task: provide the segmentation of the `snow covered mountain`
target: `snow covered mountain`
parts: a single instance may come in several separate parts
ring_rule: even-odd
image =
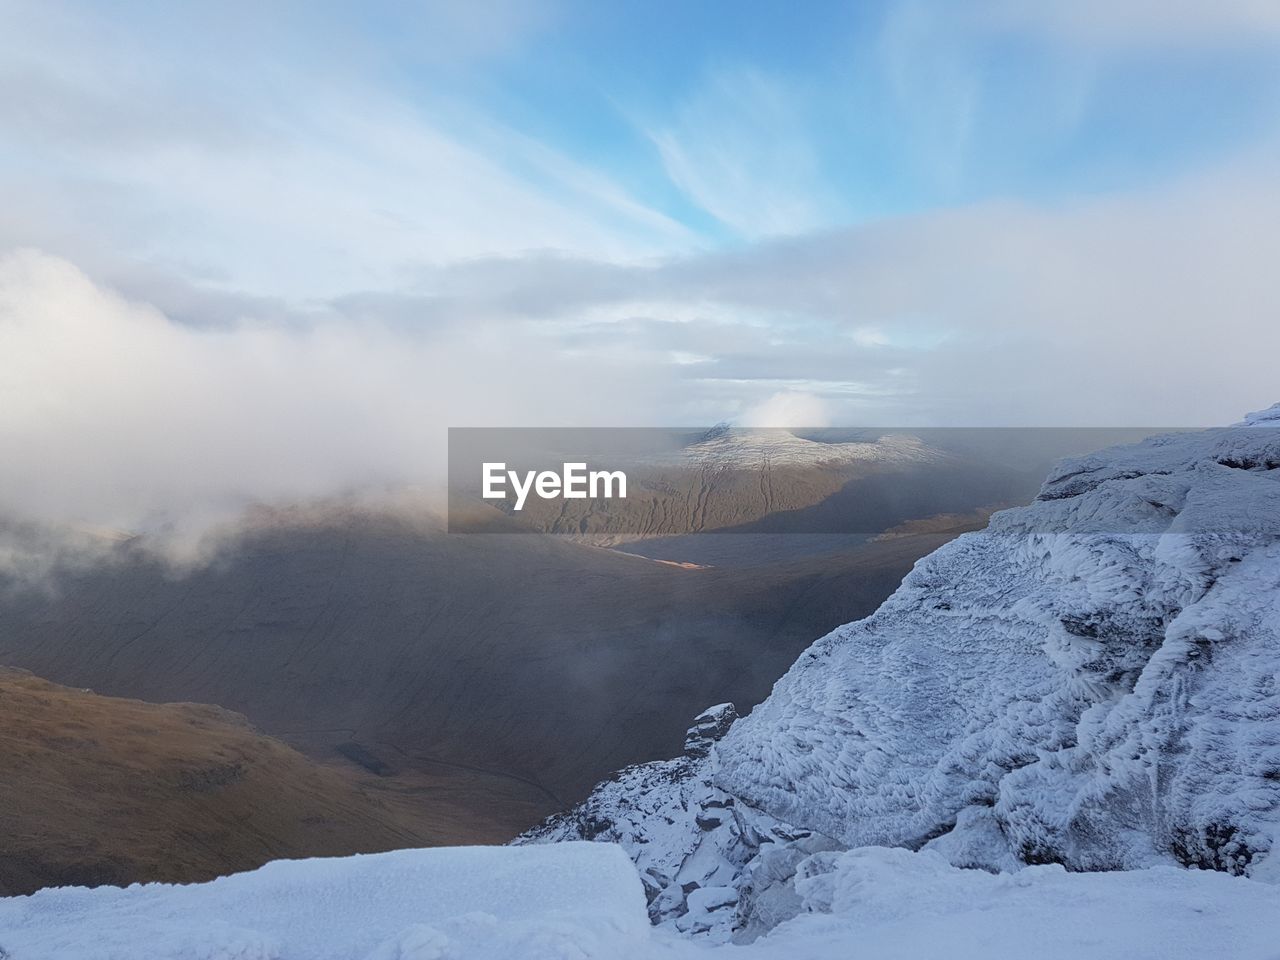
[[[934,851],[956,866],[1011,872],[1032,864],[1061,864],[1072,870],[1113,870],[1172,864],[1280,880],[1280,739],[1280,410],[1280,404],[1230,428],[1157,437],[1059,464],[1032,505],[994,515],[988,530],[960,537],[924,559],[875,615],[834,630],[807,650],[750,716],[735,722],[727,704],[698,719],[685,757],[626,769],[596,789],[585,803],[534,831],[524,842],[594,838],[618,842],[632,855],[646,884],[652,919],[689,933],[746,941],[802,910],[804,887],[831,870],[842,850],[874,844]]]
[[[871,441],[825,443],[803,438],[785,429],[742,429],[726,427],[710,431],[696,442],[682,448],[675,459],[676,463],[692,463],[720,469],[741,468],[757,468],[764,464],[774,467],[861,463],[893,464],[922,463],[940,460],[944,455],[914,435],[889,432]]]

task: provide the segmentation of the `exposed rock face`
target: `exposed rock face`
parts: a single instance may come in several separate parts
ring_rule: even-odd
[[[669,923],[682,932],[726,941],[734,931],[749,926],[754,934],[796,914],[801,902],[790,886],[797,864],[812,852],[841,848],[837,842],[793,827],[746,805],[713,784],[716,762],[711,747],[729,731],[737,715],[732,704],[721,704],[700,713],[689,730],[684,757],[629,767],[598,786],[586,802],[549,820],[520,839],[518,843],[595,839],[619,844],[635,859],[648,896],[650,918],[656,923]],[[744,873],[743,864],[753,864],[752,872]]]
[[[987,531],[965,535],[924,559],[874,616],[834,630],[804,653],[767,699],[702,757],[634,768],[598,788],[586,805],[598,834],[623,843],[653,879],[654,916],[688,930],[747,937],[799,908],[793,878],[824,869],[820,847],[880,845],[935,849],[956,864],[1001,871],[1049,861],[1084,870],[1133,868],[1163,861],[1278,880],[1280,863],[1270,856],[1280,831],[1280,438],[1280,405],[1228,429],[1159,437],[1063,463],[1046,481],[1035,504],[995,515]],[[693,898],[687,884],[697,882],[737,893],[731,914],[726,893]],[[542,838],[575,837],[572,814]],[[708,808],[733,811],[718,828],[704,829]]]
[[[707,756],[710,752],[712,745],[724,737],[738,717],[735,705],[731,703],[724,703],[709,708],[697,717],[687,732],[684,747],[686,755],[697,758]]]

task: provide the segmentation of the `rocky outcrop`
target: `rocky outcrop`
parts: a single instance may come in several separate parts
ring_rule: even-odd
[[[704,757],[708,755],[713,745],[724,737],[738,717],[735,705],[730,702],[711,707],[699,714],[687,732],[684,747],[685,754],[691,757]]]
[[[791,884],[798,864],[810,854],[841,847],[836,841],[793,827],[748,805],[713,785],[716,762],[711,747],[728,733],[737,716],[733,704],[721,704],[701,712],[687,732],[685,756],[627,768],[597,787],[588,800],[524,835],[517,843],[595,840],[620,844],[638,865],[654,923],[670,925],[684,933],[725,941],[736,931],[753,934],[796,914],[801,903]]]
[[[1158,437],[1063,463],[1047,480],[1034,504],[994,515],[988,530],[962,536],[921,561],[895,594],[871,617],[839,628],[806,651],[762,704],[702,756],[631,769],[597,789],[585,805],[598,834],[622,843],[650,874],[654,918],[692,932],[746,938],[799,908],[793,878],[823,869],[822,848],[878,845],[935,849],[956,865],[1000,871],[1053,862],[1078,870],[1125,869],[1165,862],[1277,880],[1280,863],[1271,853],[1280,839],[1280,468],[1280,406],[1231,428]],[[574,837],[574,813],[539,838]],[[707,809],[729,811],[708,829]]]

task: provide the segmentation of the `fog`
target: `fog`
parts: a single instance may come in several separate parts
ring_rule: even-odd
[[[0,263],[0,507],[7,515],[136,530],[225,516],[252,502],[289,502],[366,491],[439,487],[447,426],[609,426],[705,424],[727,419],[753,426],[968,425],[1201,425],[1228,422],[1274,401],[1280,298],[1270,276],[1271,233],[1280,216],[1276,190],[1248,166],[1139,197],[1100,200],[1069,212],[996,204],[640,266],[538,255],[477,261],[436,271],[413,292],[360,294],[309,304],[210,295],[193,286],[150,284],[174,314],[92,278],[64,259],[30,250],[5,254]]]
[[[0,259],[0,480],[0,510],[10,516],[152,532],[183,522],[209,523],[255,502],[293,502],[357,492],[386,492],[414,485],[430,497],[442,481],[446,426],[555,424],[566,418],[604,425],[635,423],[664,385],[653,369],[636,371],[605,357],[584,366],[515,328],[410,328],[323,312],[287,323],[244,320],[199,328],[176,323],[149,304],[131,301],[97,284],[63,260],[27,250]]]

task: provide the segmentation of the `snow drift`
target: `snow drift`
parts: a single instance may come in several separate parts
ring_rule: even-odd
[[[17,960],[311,960],[427,960],[449,958],[608,956],[650,936],[643,896],[633,868],[619,849],[602,845],[572,844],[532,850],[474,847],[413,850],[345,858],[282,861],[203,884],[47,889],[29,897],[0,900],[0,956]]]
[[[963,536],[920,561],[898,590],[872,617],[837,629],[807,650],[763,703],[703,753],[627,770],[597,788],[584,804],[533,833],[528,840],[603,839],[622,843],[642,870],[653,918],[687,932],[748,939],[803,909],[799,883],[841,849],[878,845],[932,850],[958,866],[1010,872],[1034,864],[1060,864],[1071,870],[1119,870],[1169,864],[1277,880],[1280,863],[1272,854],[1280,832],[1280,428],[1280,404],[1232,428],[1158,437],[1059,464],[1032,505],[996,514],[987,530]]]
[[[608,960],[694,960],[707,957],[707,947],[649,925],[635,868],[615,845],[578,843],[526,848],[444,848],[338,859],[283,862],[202,885],[46,890],[29,897],[0,900],[0,956],[18,960]],[[751,945],[710,948],[728,960],[820,960],[864,956],[882,960],[1020,960],[1031,955],[1050,960],[1197,960],[1222,954],[1241,960],[1272,960],[1280,934],[1274,887],[1238,877],[1165,868],[1109,874],[1070,874],[1059,866],[1032,867],[1012,876],[957,869],[936,854],[867,847],[831,856],[798,883],[804,913]]]

